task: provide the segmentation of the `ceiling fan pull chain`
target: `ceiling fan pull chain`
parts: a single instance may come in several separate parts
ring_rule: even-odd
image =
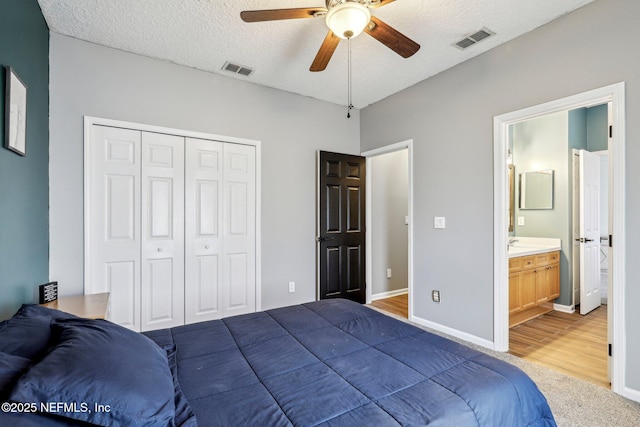
[[[353,109],[352,98],[352,83],[351,60],[351,38],[347,38],[348,46],[348,103],[348,107],[347,118],[350,118],[350,110]]]

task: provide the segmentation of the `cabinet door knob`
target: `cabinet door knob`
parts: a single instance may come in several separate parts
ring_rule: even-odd
[[[209,245],[205,245],[204,248],[208,250],[209,248],[210,250],[210,246]]]
[[[159,247],[158,249],[157,247],[157,252],[162,252],[163,250],[163,249]]]

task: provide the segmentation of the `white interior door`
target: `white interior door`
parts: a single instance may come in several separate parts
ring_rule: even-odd
[[[186,143],[185,211],[185,244],[185,322],[189,323],[220,318],[222,314],[220,303],[220,296],[222,280],[222,215],[222,200],[223,182],[222,173],[223,163],[222,142],[187,138]]]
[[[91,131],[91,144],[86,145],[87,154],[90,164],[87,177],[89,189],[85,215],[87,239],[87,254],[85,264],[86,271],[85,286],[87,293],[110,292],[110,320],[133,330],[140,330],[140,240],[141,236],[140,219],[140,198],[141,158],[140,147],[141,131],[93,125]]]
[[[141,315],[143,331],[172,327],[184,324],[184,137],[156,133],[142,132],[142,215],[141,220],[142,234],[141,257]]]
[[[235,144],[224,144],[223,153],[224,180],[223,191],[223,220],[222,225],[224,244],[223,257],[222,308],[225,316],[235,315],[254,312],[256,305],[256,172],[255,146]]]
[[[580,195],[579,246],[580,258],[580,314],[585,315],[601,305],[601,297],[599,285],[600,275],[600,183],[600,161],[599,156],[581,149],[579,153],[580,163],[579,191]]]

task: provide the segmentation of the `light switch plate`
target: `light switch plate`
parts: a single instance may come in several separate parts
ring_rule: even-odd
[[[445,217],[434,217],[434,228],[439,229],[444,229],[445,227]]]
[[[433,302],[440,303],[440,291],[436,290],[432,290],[432,298]]]

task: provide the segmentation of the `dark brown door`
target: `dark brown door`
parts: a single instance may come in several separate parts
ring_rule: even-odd
[[[318,251],[319,263],[319,299],[346,298],[362,303],[366,301],[365,277],[365,158],[359,156],[319,151],[319,214]]]

